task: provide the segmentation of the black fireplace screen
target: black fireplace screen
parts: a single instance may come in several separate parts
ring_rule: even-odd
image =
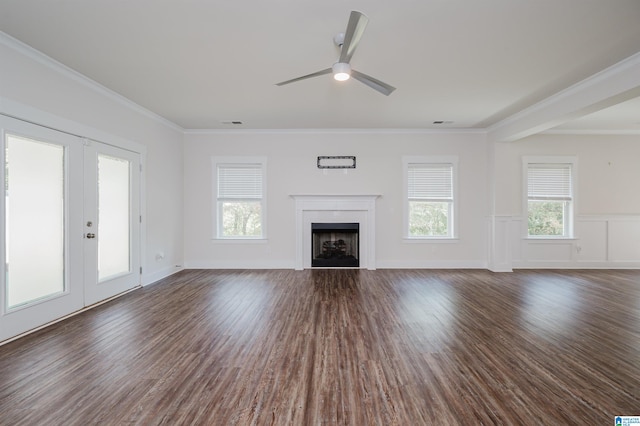
[[[312,267],[359,267],[359,223],[311,223],[312,239]]]

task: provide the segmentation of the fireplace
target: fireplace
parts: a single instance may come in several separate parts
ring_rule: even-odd
[[[312,242],[311,253],[312,257],[311,262],[311,267],[359,267],[359,223],[311,223],[311,244]]]
[[[376,226],[375,215],[376,199],[381,195],[373,194],[357,194],[351,195],[343,194],[329,195],[298,194],[290,196],[295,199],[296,220],[295,225],[296,232],[295,269],[300,270],[312,267],[312,236],[311,227],[313,223],[359,223],[357,258],[358,257],[358,268],[376,269],[375,242],[375,230]]]

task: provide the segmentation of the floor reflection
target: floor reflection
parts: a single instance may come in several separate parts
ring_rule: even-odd
[[[427,352],[437,352],[442,350],[449,344],[454,333],[457,306],[456,302],[457,296],[455,289],[446,283],[431,279],[418,280],[414,279],[408,279],[398,283],[399,294],[397,308],[397,315],[405,324],[414,344]]]
[[[521,323],[523,328],[547,339],[555,340],[570,337],[577,325],[577,321],[580,317],[579,312],[581,303],[581,298],[578,287],[564,280],[559,281],[547,277],[543,278],[536,278],[529,280],[523,288],[523,302],[521,308]]]

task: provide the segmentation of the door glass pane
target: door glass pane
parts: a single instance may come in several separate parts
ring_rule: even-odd
[[[65,288],[64,255],[65,216],[64,147],[57,145],[7,134],[5,163],[6,169],[5,200],[6,204],[6,265],[7,307],[12,308],[40,299],[63,292]]]
[[[99,154],[98,159],[98,272],[99,282],[110,278],[130,272],[130,161]]]

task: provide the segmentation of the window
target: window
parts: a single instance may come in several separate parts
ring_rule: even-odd
[[[573,234],[574,188],[575,158],[538,158],[526,157],[524,161],[524,168],[526,175],[526,188],[527,236],[537,238],[571,238]]]
[[[216,199],[216,222],[217,238],[226,239],[265,239],[265,186],[266,160],[262,158],[214,158],[214,167]]]
[[[408,238],[454,238],[455,188],[455,180],[457,159],[452,157],[412,157],[404,159],[404,163],[406,191],[406,231]]]

